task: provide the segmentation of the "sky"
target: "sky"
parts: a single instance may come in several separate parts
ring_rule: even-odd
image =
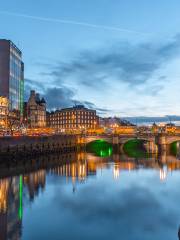
[[[123,117],[180,115],[180,28],[180,19],[179,14],[180,0],[106,0],[34,0],[28,1],[20,0],[12,1],[8,0],[4,1],[0,0],[0,38],[10,39],[22,50],[25,67],[25,98],[27,99],[30,89],[34,89],[41,93],[46,99],[49,110],[81,104],[96,109],[101,116],[116,116]]]

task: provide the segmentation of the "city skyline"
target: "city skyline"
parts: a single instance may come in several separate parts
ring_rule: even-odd
[[[126,1],[126,3],[114,3],[103,0],[97,2],[91,1],[84,3],[80,0],[75,3],[71,1],[54,1],[52,5],[49,1],[40,1],[31,5],[20,0],[17,4],[8,2],[2,4],[0,14],[1,38],[11,39],[22,51],[25,64],[25,86],[26,98],[30,89],[35,89],[46,98],[49,109],[73,106],[76,103],[81,103],[88,107],[97,109],[99,114],[106,116],[115,115],[120,117],[131,116],[153,116],[180,115],[179,98],[179,87],[180,69],[179,71],[180,43],[178,9],[179,1],[173,1],[175,5],[161,1],[143,4],[143,1]]]

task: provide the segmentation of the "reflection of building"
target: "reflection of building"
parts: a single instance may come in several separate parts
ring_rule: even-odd
[[[167,173],[164,169],[160,169],[160,180],[163,181],[167,178]]]
[[[42,189],[44,189],[45,185],[46,178],[46,174],[45,170],[40,170],[36,172],[34,172],[24,176],[24,183],[27,187],[29,194],[30,200],[33,200],[35,196],[37,196],[39,194],[39,190]]]
[[[77,161],[79,162],[68,163],[70,164],[64,164],[64,165],[53,168],[51,171],[53,174],[56,174],[60,176],[64,176],[68,178],[72,178],[72,181],[75,182],[76,180],[80,181],[84,181],[86,178],[88,174],[87,163],[85,161],[81,162]]]
[[[7,98],[5,97],[1,97],[0,95],[0,128],[5,128],[7,125],[7,121],[8,111],[9,103]]]
[[[97,127],[98,123],[98,119],[95,110],[93,110],[86,108],[82,105],[78,105],[71,108],[67,108],[60,110],[54,112],[49,114],[49,119],[50,127],[54,128],[58,130],[81,130],[94,129]]]
[[[1,213],[4,212],[2,213],[6,212],[7,208],[7,200],[9,188],[10,182],[8,179],[3,179],[5,180],[0,180],[0,211]]]
[[[118,166],[116,165],[114,165],[113,174],[114,179],[118,179],[120,174],[120,171]]]
[[[22,54],[20,50],[9,40],[0,39],[0,95],[3,96],[7,97],[9,100],[10,105],[9,103],[10,110],[14,110],[18,111],[21,115],[21,117],[23,113],[24,91],[24,65],[22,61]]]
[[[22,179],[21,177],[14,177],[11,179],[6,179],[0,180],[0,239],[3,240],[11,239],[12,240],[20,240],[21,236],[22,213],[22,181],[21,183]]]
[[[46,103],[44,99],[45,98],[40,98],[39,94],[32,90],[30,94],[30,97],[27,103],[25,103],[24,109],[25,107],[24,119],[26,119],[29,127],[34,128],[45,127],[46,125]]]
[[[97,169],[101,169],[104,167],[105,163],[104,163],[99,160],[101,159],[90,154],[84,153],[79,153],[75,156],[73,156],[73,163],[72,161],[70,162],[51,169],[51,173],[56,174],[60,176],[64,176],[68,179],[71,179],[73,183],[74,182],[78,181],[79,182],[85,181],[88,176],[92,176],[96,175],[97,171]]]

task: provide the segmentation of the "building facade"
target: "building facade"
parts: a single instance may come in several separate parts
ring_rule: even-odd
[[[33,90],[30,93],[29,101],[24,104],[24,119],[28,126],[28,127],[33,128],[41,128],[46,127],[46,103],[43,97],[40,100],[40,95]]]
[[[135,126],[135,125],[124,119],[123,119],[116,117],[103,117],[105,118],[100,118],[99,121],[100,127],[106,128],[110,128],[124,126]]]
[[[68,131],[79,130],[81,131],[91,129],[95,129],[98,125],[98,118],[95,110],[93,110],[86,108],[82,105],[78,105],[71,108],[67,108],[59,110],[56,111],[48,114],[48,119],[49,127],[56,129],[58,131]]]
[[[6,129],[7,125],[8,118],[9,106],[9,102],[7,98],[5,97],[0,96],[0,130],[2,130]]]
[[[23,114],[24,92],[24,65],[22,61],[22,52],[16,47],[14,43],[9,40],[1,39],[0,40],[0,95],[8,98],[9,100],[9,109],[14,111],[18,111],[20,116],[24,115]]]

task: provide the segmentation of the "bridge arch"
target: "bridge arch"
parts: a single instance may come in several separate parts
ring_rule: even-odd
[[[166,144],[169,145],[175,142],[180,142],[180,137],[178,136],[173,136],[171,137],[167,137],[166,140]]]
[[[113,142],[112,136],[89,136],[85,137],[85,142],[86,144],[97,141],[104,141],[108,143],[112,144]]]
[[[113,144],[101,139],[97,139],[99,140],[95,140],[90,142],[86,144],[86,148],[87,152],[89,152],[95,154],[96,156],[103,157],[108,157],[112,155],[113,148]]]
[[[119,143],[123,146],[124,144],[130,141],[137,140],[144,142],[155,142],[155,141],[154,137],[153,139],[149,138],[145,138],[141,137],[143,138],[139,137],[141,138],[137,137],[132,137],[128,138],[124,138],[120,139]]]
[[[124,140],[122,144],[121,145],[121,151],[127,153],[129,152],[130,154],[134,155],[134,157],[142,155],[152,154],[156,154],[158,151],[158,145],[156,145],[154,139],[140,138],[129,138],[131,139]]]

